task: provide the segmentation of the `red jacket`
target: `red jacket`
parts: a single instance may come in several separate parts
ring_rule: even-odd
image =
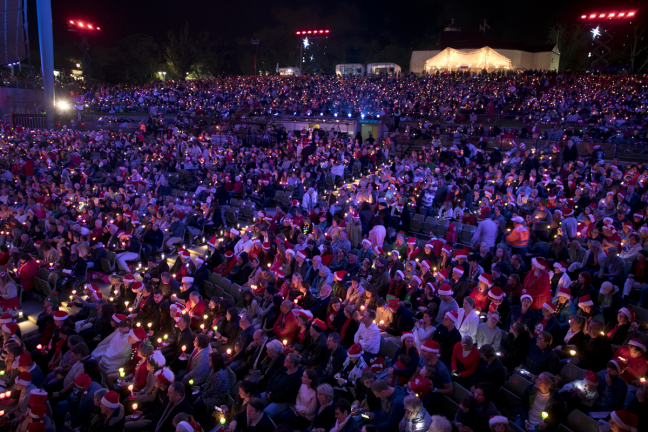
[[[282,316],[283,314],[279,316],[273,327],[273,330],[279,341],[287,340],[287,344],[291,344],[297,333],[298,329],[298,325],[297,320],[293,312],[291,311],[286,315],[282,326]]]
[[[468,357],[462,359],[462,350],[463,350],[461,342],[457,342],[454,347],[453,350],[451,362],[452,370],[458,372],[459,376],[463,378],[471,376],[476,372],[480,361],[479,351],[474,345]],[[463,367],[463,371],[459,372],[457,362],[461,363]]]
[[[32,290],[34,285],[33,278],[38,272],[38,264],[33,260],[31,259],[25,263],[20,265],[18,269],[17,275],[20,280],[20,283],[24,291],[28,291]]]
[[[549,274],[544,270],[539,277],[535,277],[535,272],[533,269],[526,277],[523,284],[522,294],[528,294],[533,298],[533,302],[529,309],[537,310],[541,310],[544,303],[548,303],[551,302],[551,294]]]

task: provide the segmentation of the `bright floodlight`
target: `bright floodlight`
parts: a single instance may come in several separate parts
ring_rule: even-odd
[[[70,107],[69,103],[65,101],[62,101],[58,103],[58,107],[63,110],[66,110],[70,108]]]

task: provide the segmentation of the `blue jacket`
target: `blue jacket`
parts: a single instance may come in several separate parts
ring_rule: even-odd
[[[624,380],[619,377],[612,378],[612,386],[608,386],[606,381],[607,369],[603,369],[597,373],[599,384],[598,388],[599,396],[595,404],[596,410],[601,411],[613,411],[623,409],[623,403],[624,403],[628,387]]]

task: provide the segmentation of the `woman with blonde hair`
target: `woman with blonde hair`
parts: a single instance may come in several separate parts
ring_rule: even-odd
[[[19,299],[17,285],[8,273],[7,268],[3,266],[0,269],[0,314],[9,313],[14,316],[17,315],[20,308],[20,301]]]

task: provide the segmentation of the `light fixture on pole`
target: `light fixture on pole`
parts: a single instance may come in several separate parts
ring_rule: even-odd
[[[258,39],[251,39],[251,44],[256,46],[256,50],[254,56],[254,76],[258,75],[257,74],[256,65],[256,61],[258,53],[258,47],[260,43],[260,40]]]

